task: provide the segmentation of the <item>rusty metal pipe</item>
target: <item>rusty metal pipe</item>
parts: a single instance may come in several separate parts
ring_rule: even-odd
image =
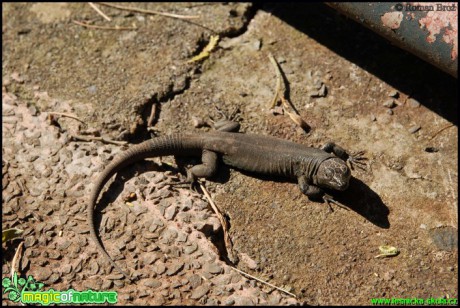
[[[434,65],[453,76],[457,78],[458,64],[458,6],[456,2],[393,2],[339,3],[329,2],[328,5],[369,28],[401,48],[414,54],[426,61]]]

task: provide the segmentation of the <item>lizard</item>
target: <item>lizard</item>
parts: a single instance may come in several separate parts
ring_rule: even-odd
[[[324,189],[343,191],[348,188],[353,164],[361,168],[364,164],[364,150],[351,155],[333,142],[329,142],[319,149],[290,141],[270,136],[238,133],[239,123],[227,120],[215,124],[217,130],[204,133],[175,134],[153,138],[132,146],[124,151],[109,164],[98,177],[91,192],[88,210],[88,221],[91,237],[98,249],[113,266],[129,280],[129,275],[118,266],[103,247],[96,233],[94,222],[94,210],[98,197],[104,186],[112,176],[124,168],[136,162],[149,158],[173,155],[178,156],[201,156],[202,163],[194,166],[187,170],[186,182],[193,183],[198,178],[207,178],[216,174],[219,155],[225,164],[236,169],[262,174],[279,176],[296,179],[301,192],[310,198],[321,198],[330,206],[329,202],[337,203]]]

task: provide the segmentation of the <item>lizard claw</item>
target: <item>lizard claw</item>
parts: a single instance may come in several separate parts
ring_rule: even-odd
[[[365,151],[358,151],[358,152],[350,154],[347,160],[352,170],[356,170],[353,168],[356,167],[362,170],[366,170],[367,166],[367,165],[364,161],[369,159],[367,157],[363,156],[365,153]]]
[[[167,183],[171,186],[176,187],[188,187],[190,190],[197,191],[197,183],[198,185],[197,179],[192,173],[189,168],[188,170],[187,168],[187,176],[185,180],[180,180],[179,182],[169,183]]]
[[[327,194],[324,194],[322,198],[323,198],[324,202],[329,206],[330,212],[333,212],[333,207],[332,209],[331,203],[333,203],[340,207],[341,208],[346,210],[350,210],[347,207],[337,201],[332,198],[333,197]]]

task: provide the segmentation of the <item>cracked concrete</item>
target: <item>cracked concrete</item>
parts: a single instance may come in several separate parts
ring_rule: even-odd
[[[54,18],[55,25],[49,21],[39,28],[31,26],[31,22],[38,22],[42,13],[46,15],[50,7],[32,7],[28,4],[5,6],[5,16],[3,44],[5,53],[13,56],[4,58],[3,68],[10,70],[13,66],[27,83],[40,85],[41,90],[46,91],[52,96],[71,101],[71,110],[54,110],[54,111],[75,113],[92,127],[103,129],[102,133],[108,133],[117,139],[128,139],[145,127],[145,119],[141,115],[151,107],[152,102],[164,102],[187,89],[187,82],[194,73],[195,66],[187,62],[203,42],[208,40],[211,34],[233,35],[245,27],[247,20],[246,16],[251,8],[251,4],[233,4],[218,6],[212,4],[194,7],[193,4],[165,4],[161,9],[178,11],[190,15],[199,13],[207,17],[211,11],[213,17],[200,22],[201,26],[175,19],[159,16],[145,15],[105,8],[106,13],[114,19],[113,23],[119,26],[129,26],[136,24],[139,30],[133,31],[99,31],[95,29],[89,29],[73,24],[70,20],[95,19],[94,11],[86,4],[80,3],[62,5]],[[65,25],[59,22],[61,16],[70,22]],[[30,10],[30,14],[22,15],[17,12]],[[41,111],[48,110],[47,106],[38,106]],[[7,15],[13,15],[18,17],[10,20]],[[37,37],[37,40],[28,40],[27,37]],[[24,55],[17,58],[13,55]]]
[[[259,7],[249,4],[150,3],[130,5],[184,14],[201,14],[200,26],[173,19],[103,8],[117,26],[138,25],[137,31],[105,31],[79,27],[70,20],[96,20],[98,24],[107,24],[87,4],[67,4],[54,7],[25,4],[3,4],[3,181],[2,226],[24,228],[26,248],[21,273],[34,275],[56,289],[87,288],[119,291],[119,304],[312,304],[368,304],[372,297],[454,297],[457,293],[457,225],[457,159],[458,155],[455,80],[394,47],[321,4],[269,4]],[[230,217],[230,235],[241,260],[237,267],[297,294],[296,300],[245,278],[231,270],[220,258],[210,239],[219,231],[219,223],[200,196],[185,189],[171,190],[167,184],[177,179],[178,169],[142,162],[123,172],[108,189],[97,208],[99,233],[115,261],[140,279],[139,284],[126,284],[99,255],[87,236],[86,213],[87,197],[92,181],[123,147],[114,145],[71,141],[70,135],[84,130],[121,140],[138,141],[150,137],[145,127],[153,103],[157,108],[154,130],[157,135],[204,130],[192,127],[194,118],[217,117],[214,105],[226,111],[240,108],[242,131],[272,135],[317,147],[332,139],[351,151],[365,149],[370,160],[370,171],[356,171],[349,191],[335,196],[352,210],[329,213],[324,205],[309,201],[294,184],[281,179],[261,178],[222,168],[218,176],[206,183],[219,207]],[[289,82],[290,99],[311,128],[307,135],[285,115],[275,115],[267,109],[275,87],[275,75],[267,57],[268,51],[274,54]],[[216,50],[202,63],[186,64],[216,32],[222,37]],[[380,245],[398,246],[401,255],[390,259],[375,259]],[[89,125],[59,116],[54,124],[46,121],[49,111],[74,113]],[[133,191],[138,198],[130,208],[124,200]],[[175,161],[168,157],[161,160],[175,167]],[[3,264],[3,275],[10,272],[9,264]],[[7,249],[7,260],[11,260],[11,250]],[[395,104],[385,104],[391,97]]]

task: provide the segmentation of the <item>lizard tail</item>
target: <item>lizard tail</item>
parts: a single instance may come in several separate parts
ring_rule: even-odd
[[[95,243],[97,248],[114,267],[127,278],[131,280],[128,274],[119,267],[113,260],[104,248],[96,232],[94,222],[94,210],[98,197],[104,186],[111,177],[119,171],[128,166],[138,161],[148,158],[178,154],[197,149],[201,149],[201,143],[190,135],[185,138],[178,134],[167,136],[152,139],[136,145],[132,146],[112,161],[99,176],[95,183],[91,193],[88,211],[88,221],[90,232],[90,236]]]

